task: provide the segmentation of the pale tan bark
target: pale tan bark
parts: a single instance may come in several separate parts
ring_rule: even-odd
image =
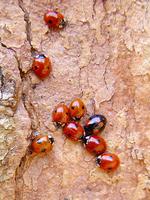
[[[90,0],[65,0],[59,1],[33,0],[0,0],[0,37],[1,41],[0,54],[0,76],[1,80],[0,119],[0,200],[95,200],[150,200],[150,128],[149,124],[150,120],[150,27],[150,2],[137,0]],[[121,166],[113,175],[105,173],[96,168],[94,157],[86,152],[80,144],[75,144],[65,139],[60,130],[56,131],[51,121],[51,111],[57,103],[63,101],[68,103],[75,97],[82,97],[87,106],[88,114],[95,112],[105,114],[109,122],[102,136],[107,140],[109,150],[118,154],[121,160]],[[29,137],[34,128],[47,134],[52,130],[56,141],[52,152],[44,156],[31,157],[28,153]],[[40,81],[29,69],[31,68],[33,49],[46,54],[51,58],[53,65],[53,75],[44,81]],[[53,8],[59,8],[65,15],[68,21],[68,26],[61,32],[48,31],[43,21],[43,14],[48,7]]]

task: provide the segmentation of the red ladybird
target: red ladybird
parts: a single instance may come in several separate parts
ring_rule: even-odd
[[[107,122],[106,118],[104,117],[106,116],[96,114],[92,116],[87,120],[85,127],[84,125],[84,129],[86,133],[86,135],[97,134],[101,133],[105,127]]]
[[[78,98],[77,98],[73,100],[70,104],[69,108],[71,117],[75,120],[80,120],[83,115],[85,114],[86,110],[86,108],[82,100]]]
[[[65,27],[66,25],[66,20],[65,22],[64,17],[60,12],[56,11],[49,11],[51,10],[47,11],[47,13],[45,13],[44,18],[45,23],[47,24],[49,28],[61,29]]]
[[[103,154],[98,156],[96,160],[97,163],[100,168],[106,171],[113,171],[117,169],[119,167],[120,163],[119,157],[115,154],[111,153],[105,153]]]
[[[59,104],[55,107],[55,108],[52,113],[52,120],[55,124],[56,123],[57,126],[63,126],[70,121],[69,109],[65,104],[61,103]]]
[[[84,133],[84,129],[83,128],[79,123],[75,122],[70,122],[63,128],[63,132],[66,137],[74,141],[82,140],[81,139]]]
[[[49,75],[52,70],[51,63],[48,57],[47,57],[43,54],[38,54],[40,55],[36,55],[33,61],[32,68],[35,74],[41,79],[43,79],[47,77],[48,75],[49,77]]]
[[[85,146],[85,147],[87,150],[88,151],[97,155],[99,155],[105,152],[107,147],[105,140],[100,136],[96,135],[91,135],[93,136],[83,136],[82,140]]]
[[[44,152],[48,152],[52,150],[52,148],[54,141],[53,137],[49,135],[36,135],[31,144],[31,148],[33,152],[38,153]]]

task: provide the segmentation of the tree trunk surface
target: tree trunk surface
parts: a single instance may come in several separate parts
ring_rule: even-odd
[[[1,88],[0,93],[0,200],[109,200],[150,200],[150,195],[150,79],[150,2],[145,0],[65,0],[56,1],[42,0],[0,0],[0,84]],[[51,113],[55,105],[60,102],[69,103],[75,96],[83,99],[87,107],[87,117],[94,113],[100,113],[105,115],[108,121],[107,126],[102,134],[108,145],[108,151],[115,152],[121,160],[120,168],[115,173],[103,173],[96,165],[94,156],[86,152],[80,143],[75,144],[65,138],[60,130],[56,130],[51,120]],[[30,136],[33,130],[37,130],[43,133],[52,133],[55,139],[55,144],[51,153],[34,156],[29,153]],[[35,76],[31,69],[34,52],[43,52],[51,58],[53,70],[51,76],[42,81]],[[43,15],[48,8],[58,9],[64,14],[68,22],[64,30],[57,32],[48,29],[43,20]]]

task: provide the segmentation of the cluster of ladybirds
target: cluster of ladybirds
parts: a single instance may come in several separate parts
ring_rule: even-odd
[[[86,122],[84,126],[81,125],[80,121],[81,119],[84,115],[86,111],[86,107],[81,99],[77,98],[72,101],[68,107],[63,103],[58,104],[55,108],[52,114],[52,120],[55,124],[58,127],[62,127],[62,131],[65,136],[69,139],[75,142],[80,141],[82,142],[85,147],[86,150],[91,153],[97,156],[96,159],[98,166],[104,170],[108,171],[112,171],[116,169],[119,165],[120,162],[118,156],[114,154],[106,152],[107,146],[105,140],[99,135],[104,129],[106,125],[107,121],[105,117],[106,116],[96,114],[90,117]]]
[[[83,127],[80,122],[86,111],[86,108],[82,100],[77,98],[70,103],[69,107],[63,103],[57,105],[52,113],[52,120],[54,124],[57,128],[61,128],[64,135],[69,139],[75,142],[80,141],[82,142],[86,150],[92,154],[96,155],[96,162],[100,168],[106,171],[112,171],[118,168],[120,162],[118,156],[112,153],[106,152],[107,148],[106,142],[100,135],[105,127],[107,122],[106,118],[102,115],[95,114],[89,118]],[[51,135],[42,135],[35,131],[32,136],[31,148],[33,152],[38,153],[44,152],[48,152],[52,150],[54,139]],[[35,73],[40,79],[44,79],[50,74],[52,70],[51,63],[50,59],[43,54],[39,54],[34,57],[32,68]],[[47,24],[49,28],[56,29],[58,30],[63,28],[67,25],[63,15],[57,11],[48,11],[44,16],[45,23]]]
[[[62,131],[65,136],[69,139],[75,142],[81,141],[87,151],[95,155],[96,155],[96,162],[100,168],[101,168],[106,171],[112,171],[118,168],[118,167],[120,163],[118,156],[112,153],[110,153],[106,152],[107,148],[107,146],[105,140],[100,135],[102,131],[103,131],[105,127],[107,122],[106,118],[102,115],[100,115],[96,114],[90,117],[86,122],[84,126],[81,125],[80,121],[81,119],[84,115],[86,111],[86,108],[82,100],[77,98],[78,99],[74,99],[70,104],[69,107],[63,103],[58,104],[55,108],[52,113],[52,120],[54,124],[57,128],[62,128]],[[51,150],[54,139],[50,136],[40,135],[36,135],[36,136],[33,141],[32,140],[31,146],[34,152],[38,153],[43,152],[47,152]]]

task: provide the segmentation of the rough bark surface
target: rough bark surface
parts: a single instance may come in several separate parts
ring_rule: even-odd
[[[146,0],[78,0],[62,0],[58,1],[40,0],[0,0],[0,106],[0,200],[98,200],[102,199],[109,200],[150,200],[150,112],[150,6],[150,2]],[[96,167],[94,157],[86,152],[80,144],[75,144],[65,139],[60,130],[55,130],[51,120],[51,111],[58,102],[64,101],[68,103],[75,97],[82,97],[87,106],[88,114],[95,112],[105,114],[109,122],[102,136],[108,141],[109,150],[118,154],[121,160],[121,167],[113,174],[105,174]],[[56,141],[53,151],[46,155],[33,157],[28,154],[29,136],[34,129],[47,133],[52,133]],[[51,58],[53,65],[53,75],[42,82],[30,71],[34,50],[47,54]],[[59,8],[65,15],[68,21],[68,26],[61,32],[49,31],[43,21],[43,13],[48,8]]]

